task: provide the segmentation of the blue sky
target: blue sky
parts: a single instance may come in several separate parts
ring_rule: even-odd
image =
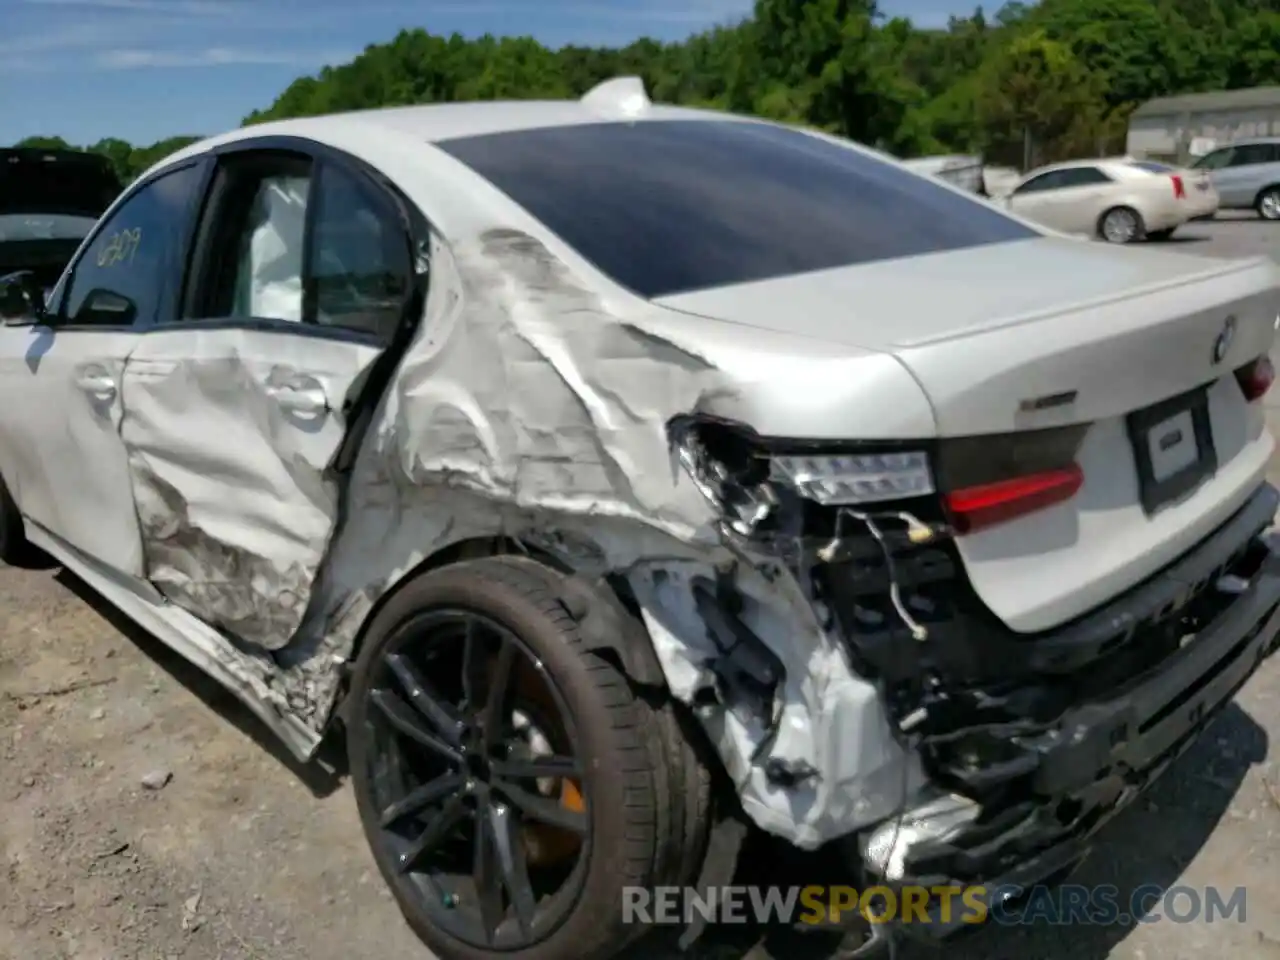
[[[247,112],[268,105],[296,76],[351,58],[368,44],[388,40],[402,27],[420,27],[442,34],[531,34],[547,44],[622,44],[643,34],[669,40],[743,15],[752,0],[336,0],[0,0],[0,145],[31,135],[57,135],[83,145],[111,135],[146,144],[170,135],[212,133],[236,126]],[[882,0],[887,15],[909,16],[922,25],[944,24],[948,14],[972,10],[969,0]]]

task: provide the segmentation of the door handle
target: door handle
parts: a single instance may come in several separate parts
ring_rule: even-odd
[[[86,373],[78,376],[76,382],[77,387],[84,392],[96,398],[104,400],[113,399],[117,392],[117,386],[113,378],[103,373]]]
[[[289,411],[309,415],[317,415],[327,411],[329,407],[328,399],[320,384],[296,383],[279,384],[266,387],[267,394],[282,408]]]

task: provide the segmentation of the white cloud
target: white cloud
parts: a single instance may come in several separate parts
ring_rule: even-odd
[[[45,62],[35,58],[9,55],[0,53],[0,74],[16,74],[48,72],[54,68]]]
[[[126,34],[123,30],[112,30],[106,25],[96,22],[80,22],[54,26],[44,30],[7,36],[0,40],[0,56],[12,55],[19,58],[96,48],[123,39]]]
[[[306,66],[350,60],[353,55],[349,52],[317,51],[269,51],[219,47],[193,51],[180,51],[145,49],[114,49],[102,52],[93,58],[94,65],[103,69],[120,70],[154,68],[195,68],[234,65],[289,65]]]

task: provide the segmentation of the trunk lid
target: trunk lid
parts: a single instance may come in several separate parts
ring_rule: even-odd
[[[1266,258],[1230,261],[1052,237],[868,264],[674,296],[656,301],[666,307],[746,325],[890,353],[910,369],[934,404],[940,436],[963,436],[1094,420],[1129,412],[1205,382],[1269,349],[1280,304],[1280,268]],[[1020,401],[1073,392],[1074,403],[1027,416]],[[1216,362],[1213,348],[1229,317],[1234,317],[1229,353]]]
[[[1076,458],[1085,478],[1079,492],[1068,501],[957,539],[969,579],[984,602],[1015,631],[1042,631],[1081,615],[1158,571],[1220,526],[1261,484],[1273,446],[1259,403],[1247,403],[1232,371],[1270,350],[1280,309],[1280,268],[1267,259],[1224,261],[1147,249],[1119,249],[1082,241],[1047,238],[846,268],[678,296],[659,301],[668,307],[889,353],[911,372],[933,405],[940,438],[1018,433],[1073,424],[1090,424]],[[1162,416],[1139,428],[1127,416],[1200,388],[1216,460],[1196,485],[1152,506],[1149,483],[1140,479],[1138,446],[1154,422],[1163,437],[1179,423]]]

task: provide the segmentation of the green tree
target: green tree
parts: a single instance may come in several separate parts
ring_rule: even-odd
[[[102,155],[108,159],[118,178],[123,182],[131,180],[137,172],[133,165],[132,160],[135,148],[126,141],[116,138],[105,138],[87,149]]]
[[[1230,36],[1230,47],[1231,55],[1228,59],[1226,83],[1230,88],[1241,88],[1280,82],[1280,12],[1265,9],[1253,16],[1242,18]]]
[[[1110,109],[1136,104],[1156,96],[1196,87],[1203,78],[1196,74],[1204,68],[1203,57],[1194,50],[1195,34],[1176,9],[1158,6],[1151,0],[1044,0],[1026,20],[1049,39],[1068,47],[1080,65],[1101,77],[1105,84],[1104,99]]]
[[[54,136],[30,136],[19,141],[15,146],[20,147],[50,150],[74,149],[69,143],[60,137]]]
[[[977,94],[978,114],[990,152],[1004,161],[1017,164],[1027,160],[1033,163],[1091,151],[1091,138],[1096,136],[1100,123],[1101,85],[1099,75],[1085,68],[1066,44],[1050,39],[1043,30],[1035,30],[1018,36],[984,64]],[[1026,146],[1033,147],[1033,156],[1023,157]]]
[[[572,45],[553,50],[529,37],[437,35],[420,28],[404,29],[386,43],[371,45],[348,63],[331,65],[291,83],[274,102],[246,116],[245,124],[398,105],[497,98],[577,97],[601,80],[625,74],[639,75],[655,100],[757,114],[786,122],[814,126],[901,153],[986,151],[992,159],[1021,162],[1024,131],[1030,130],[1040,156],[1056,158],[1116,148],[1131,109],[1152,96],[1280,82],[1280,0],[1047,0],[1005,3],[992,14],[982,7],[950,19],[944,29],[921,29],[903,18],[884,19],[874,0],[756,0],[752,14],[673,43],[643,37],[619,48]],[[122,176],[132,176],[192,138],[135,146],[111,137],[90,148],[106,156]],[[68,146],[58,137],[34,137],[25,142],[47,147]]]

